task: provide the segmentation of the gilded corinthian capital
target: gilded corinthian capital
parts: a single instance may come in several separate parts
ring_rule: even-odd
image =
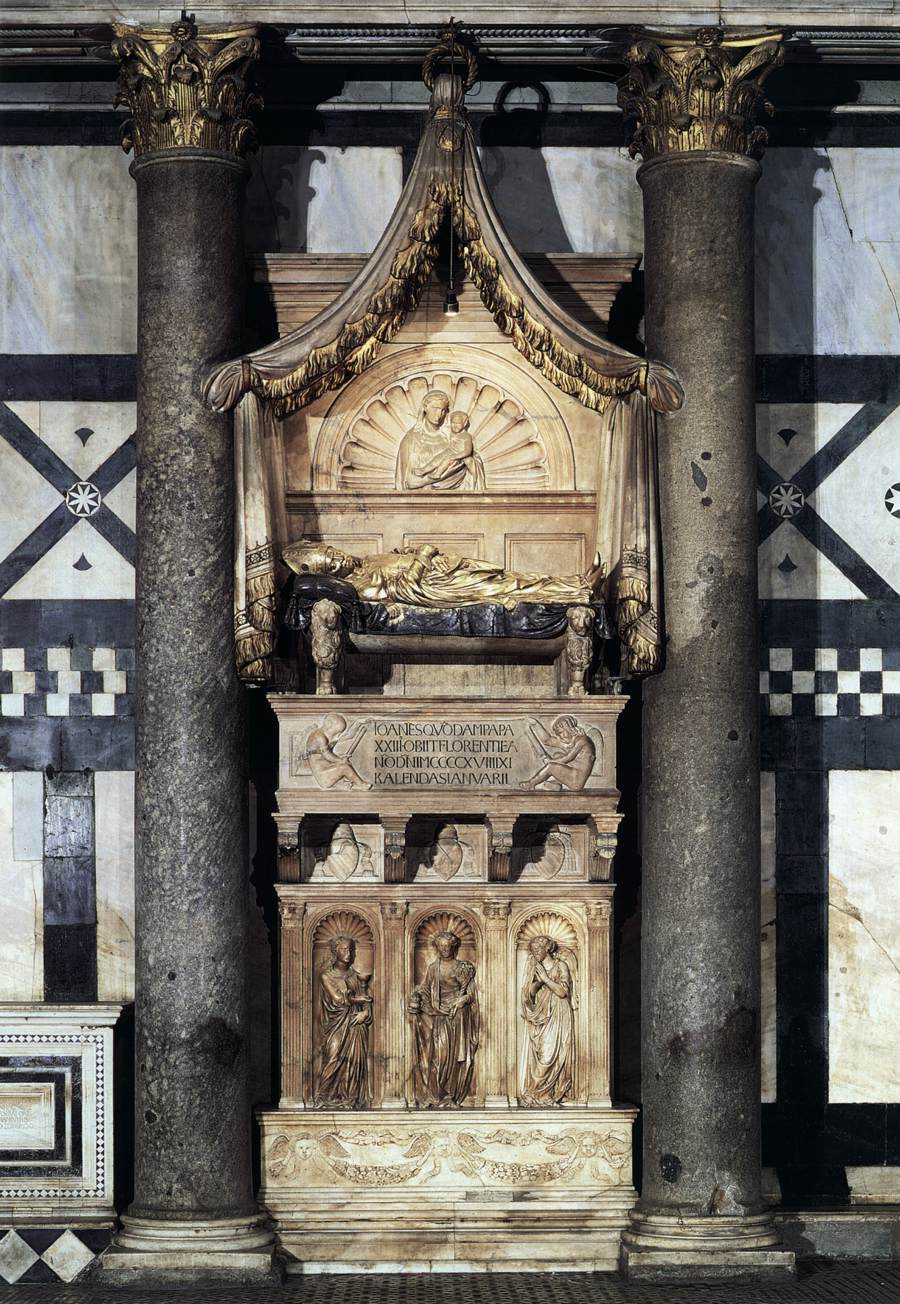
[[[619,83],[618,104],[637,123],[630,149],[631,157],[640,154],[647,160],[663,154],[715,150],[760,158],[767,142],[767,132],[755,124],[758,111],[774,112],[761,90],[766,77],[784,61],[780,33],[728,33],[718,28],[703,28],[689,35],[671,35],[649,31],[637,34],[625,50],[624,58],[629,70]]]
[[[249,78],[260,49],[256,26],[198,29],[191,16],[165,27],[131,27],[114,23],[113,54],[121,63],[115,106],[126,105],[132,115],[122,128],[122,143],[126,153],[133,148],[136,156],[185,147],[214,150],[241,156],[254,144],[254,130],[248,114],[262,104],[249,85]]]

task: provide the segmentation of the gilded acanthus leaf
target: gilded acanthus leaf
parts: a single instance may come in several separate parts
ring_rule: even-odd
[[[691,38],[649,32],[631,42],[624,55],[629,70],[619,83],[618,103],[637,124],[629,152],[647,160],[663,154],[715,150],[759,158],[767,142],[767,132],[755,122],[759,111],[774,112],[762,89],[766,77],[784,61],[780,33],[741,34],[734,37],[717,28],[703,28]]]
[[[121,64],[115,106],[125,105],[132,114],[122,128],[122,143],[126,153],[133,149],[136,156],[176,148],[211,149],[242,157],[254,143],[254,130],[249,114],[262,103],[248,82],[260,48],[255,26],[199,31],[192,19],[184,18],[167,28],[135,28],[116,23],[112,51]]]

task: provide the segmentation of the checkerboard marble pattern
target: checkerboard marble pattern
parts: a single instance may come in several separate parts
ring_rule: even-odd
[[[63,1227],[18,1227],[4,1230],[0,1227],[0,1280],[10,1285],[69,1283],[79,1277],[108,1245],[112,1236],[112,1228],[80,1228],[76,1230]]]
[[[838,648],[834,647],[808,648],[772,647],[764,651],[764,666],[760,673],[760,691],[769,714],[775,716],[857,718],[861,717],[900,716],[900,649],[883,649],[879,647]]]
[[[11,647],[0,648],[0,715],[7,717],[133,716],[132,680],[134,664],[133,650],[129,648],[101,647]]]

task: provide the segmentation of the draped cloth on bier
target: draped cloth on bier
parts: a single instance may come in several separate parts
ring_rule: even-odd
[[[662,579],[658,511],[656,436],[656,414],[642,395],[635,393],[611,403],[599,419],[596,548],[607,567],[607,598],[623,651],[623,672],[637,677],[662,669],[661,593]]]
[[[287,542],[281,423],[274,419],[269,404],[250,391],[243,396],[235,411],[235,653],[238,676],[248,682],[266,682],[272,679],[272,659],[275,647],[278,597],[284,573],[281,554]]]

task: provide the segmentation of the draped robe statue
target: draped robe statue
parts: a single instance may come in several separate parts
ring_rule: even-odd
[[[372,1023],[372,998],[368,990],[368,981],[354,969],[355,943],[350,937],[337,936],[329,941],[333,963],[319,975],[322,1042],[315,1096],[316,1107],[326,1109],[364,1109],[368,1103],[368,1054],[369,1030]]]
[[[521,1104],[534,1107],[562,1104],[572,1093],[574,1082],[575,1044],[573,1000],[573,977],[569,967],[557,953],[557,943],[551,937],[539,936],[530,940],[524,981],[521,994],[521,1007],[527,1030],[523,1064]]]
[[[450,1107],[462,1105],[470,1093],[479,1038],[479,1012],[475,980],[475,965],[456,958],[460,944],[459,936],[451,932],[441,932],[433,940],[439,957],[429,965],[424,980],[411,992],[408,1009],[414,1020],[416,1060],[416,1100],[419,1105],[427,1107]]]

